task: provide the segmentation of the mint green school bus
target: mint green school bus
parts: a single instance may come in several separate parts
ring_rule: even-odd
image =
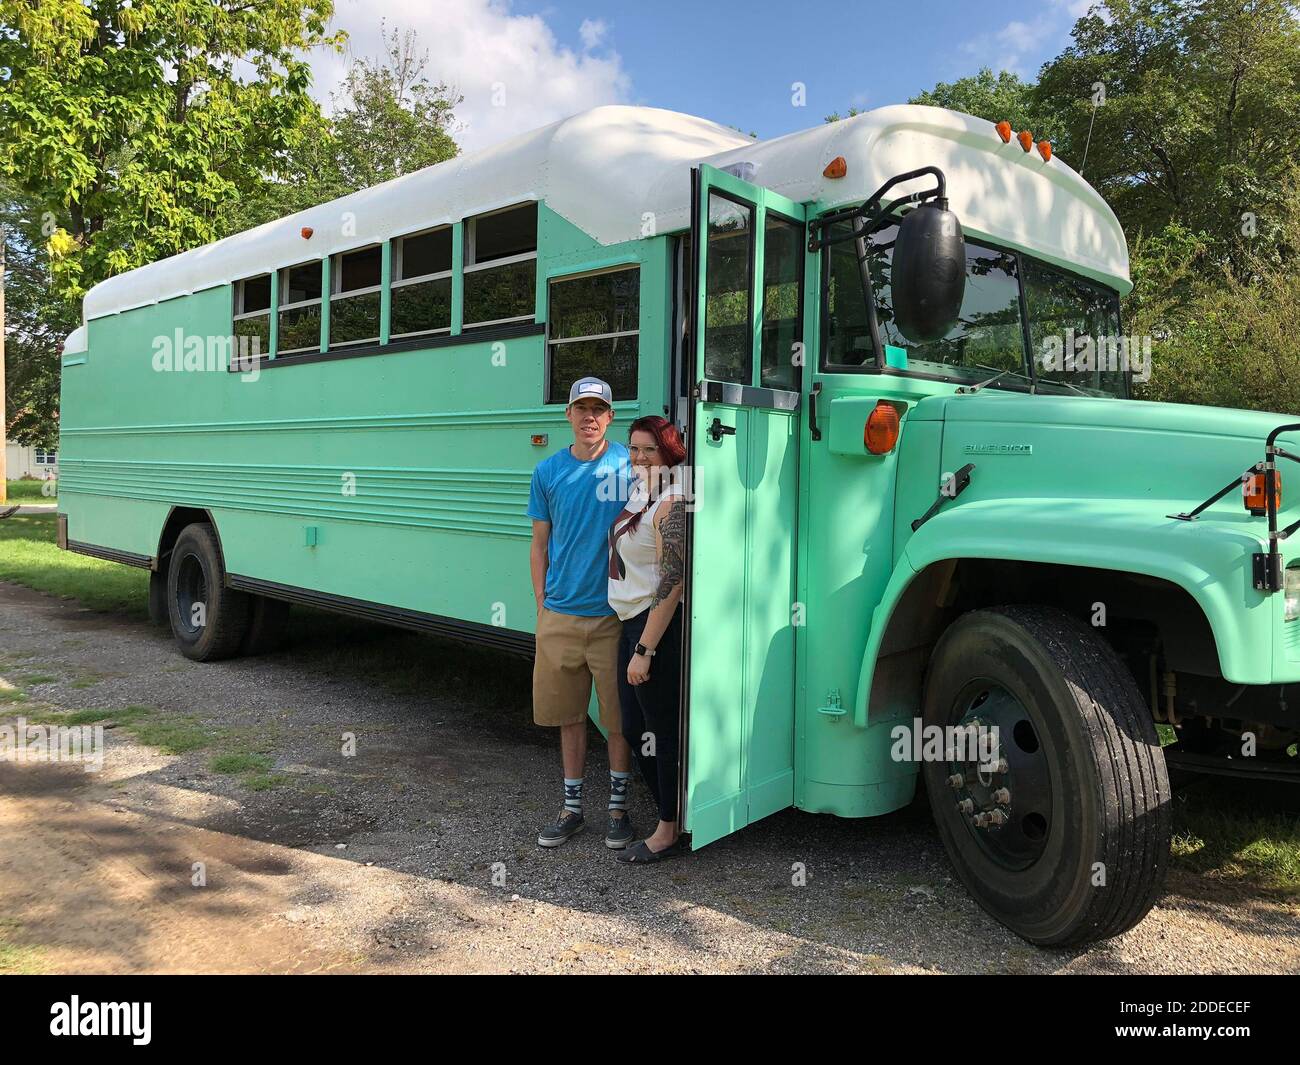
[[[1122,339],[1118,298],[1131,287],[1124,234],[1103,199],[1064,163],[988,122],[938,109],[900,105],[763,143],[689,115],[607,106],[106,281],[91,290],[63,358],[60,545],[150,570],[150,609],[190,658],[214,659],[273,647],[292,602],[530,653],[533,635],[526,501],[531,468],[570,438],[563,413],[570,381],[594,373],[614,387],[617,436],[639,415],[668,414],[686,433],[692,484],[682,784],[684,828],[696,849],[784,808],[858,819],[909,805],[923,777],[939,833],[959,876],[986,911],[1035,944],[1076,943],[1118,934],[1141,919],[1159,896],[1170,840],[1170,788],[1157,723],[1179,736],[1170,756],[1284,775],[1300,719],[1287,690],[1300,676],[1300,555],[1289,549],[1277,461],[1300,451],[1283,416],[1137,402],[1131,388],[1150,368],[1141,338]],[[999,740],[981,754],[962,741],[979,733]]]

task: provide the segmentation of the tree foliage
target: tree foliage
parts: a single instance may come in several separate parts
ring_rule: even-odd
[[[0,169],[20,191],[57,215],[60,224],[48,242],[59,295],[74,297],[104,277],[212,240],[227,204],[255,187],[261,177],[256,163],[291,147],[301,124],[315,112],[305,51],[342,40],[328,31],[332,0],[0,0],[0,68],[9,72],[0,82]]]
[[[419,47],[413,31],[381,30],[385,53],[381,57],[356,59],[351,63],[340,90],[332,95],[332,115],[316,115],[288,150],[278,154],[259,189],[225,220],[225,231],[235,232],[391,179],[454,157],[459,150],[451,135],[455,109],[462,97],[444,83],[432,84],[426,75],[430,54]]]

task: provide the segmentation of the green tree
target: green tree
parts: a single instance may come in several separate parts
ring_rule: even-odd
[[[340,91],[332,95],[332,117],[316,116],[303,126],[290,148],[278,154],[262,186],[233,209],[223,225],[224,232],[236,232],[455,157],[459,150],[451,135],[455,108],[463,98],[443,84],[432,84],[426,76],[430,54],[419,48],[414,32],[382,29],[384,56],[352,61]]]
[[[908,103],[942,107],[979,117],[994,123],[1007,120],[1015,131],[1029,130],[1035,134],[1035,140],[1048,138],[1060,149],[1059,139],[1064,130],[1058,116],[1050,110],[1050,103],[1036,98],[1033,84],[1025,82],[1014,73],[1002,71],[995,75],[989,67],[983,67],[975,75],[958,79],[951,83],[938,83],[934,89],[923,92],[911,98]]]
[[[3,435],[22,444],[52,448],[57,445],[57,417],[61,350],[65,337],[80,323],[80,308],[75,300],[62,299],[51,290],[50,259],[44,247],[56,224],[56,218],[32,198],[21,194],[0,179],[0,238],[5,250],[5,406],[8,423]]]
[[[264,162],[293,146],[299,127],[319,111],[308,93],[311,73],[302,53],[319,45],[340,45],[341,35],[328,32],[332,0],[0,0],[0,68],[9,72],[0,82],[0,168],[18,191],[61,219],[49,242],[53,281],[61,296],[74,297],[104,277],[212,240],[231,201],[258,187]]]
[[[1297,254],[1285,221],[1287,203],[1295,194],[1289,171],[1300,149],[1300,13],[1288,0],[1110,0],[1075,23],[1072,45],[1043,67],[1033,97],[1062,118],[1070,145],[1084,145],[1092,125],[1085,175],[1112,205],[1128,233],[1156,234],[1172,223],[1207,236],[1216,259],[1228,261],[1241,276],[1268,250],[1279,263]],[[1105,102],[1094,108],[1094,89],[1100,84]],[[1082,163],[1073,149],[1065,159],[1076,167]]]

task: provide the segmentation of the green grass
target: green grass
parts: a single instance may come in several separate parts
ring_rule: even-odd
[[[40,948],[19,946],[10,942],[11,935],[20,926],[14,918],[0,918],[0,975],[36,975],[44,972],[46,968]]]
[[[91,609],[140,616],[147,614],[148,573],[141,569],[59,550],[55,545],[56,529],[55,514],[15,516],[0,521],[0,580],[12,581],[62,598],[75,598]]]
[[[1174,866],[1194,873],[1232,881],[1249,882],[1290,898],[1300,898],[1300,786],[1206,778],[1197,780],[1178,790],[1175,801],[1175,827],[1172,852]]]
[[[130,735],[139,743],[155,748],[164,754],[179,755],[209,747],[214,741],[214,733],[189,715],[169,715],[157,708],[144,706],[130,706],[118,709],[109,708],[68,711],[46,706],[41,706],[23,714],[31,723],[76,726],[101,723],[115,726]]]
[[[57,502],[57,496],[47,496],[42,493],[43,480],[10,480],[6,482],[7,488],[7,500],[11,503],[52,503]]]
[[[251,791],[262,791],[287,785],[291,782],[291,777],[285,774],[265,773],[246,773],[241,780],[244,787]]]
[[[273,763],[273,759],[265,755],[248,752],[233,752],[215,756],[209,763],[210,770],[217,773],[233,775],[243,773],[260,772],[264,773],[270,769]]]

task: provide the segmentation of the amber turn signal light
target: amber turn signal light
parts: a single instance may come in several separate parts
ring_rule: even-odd
[[[847,172],[847,162],[843,156],[837,156],[829,162],[823,171],[823,176],[829,179],[840,179],[846,176]]]
[[[1243,476],[1243,499],[1245,507],[1254,516],[1263,516],[1267,510],[1264,472],[1250,472]],[[1274,470],[1274,492],[1275,510],[1281,510],[1282,496],[1281,471]]]
[[[1030,152],[1034,144],[1034,138],[1030,131],[1026,130],[1019,132],[1018,137],[1019,142],[1022,148],[1026,153]]]
[[[893,450],[897,443],[900,431],[899,415],[895,407],[884,401],[879,401],[864,425],[864,444],[868,453],[880,455],[885,454]]]
[[[1003,143],[1009,143],[1012,135],[1012,129],[1011,125],[1008,121],[1004,120],[997,123],[995,128]]]

